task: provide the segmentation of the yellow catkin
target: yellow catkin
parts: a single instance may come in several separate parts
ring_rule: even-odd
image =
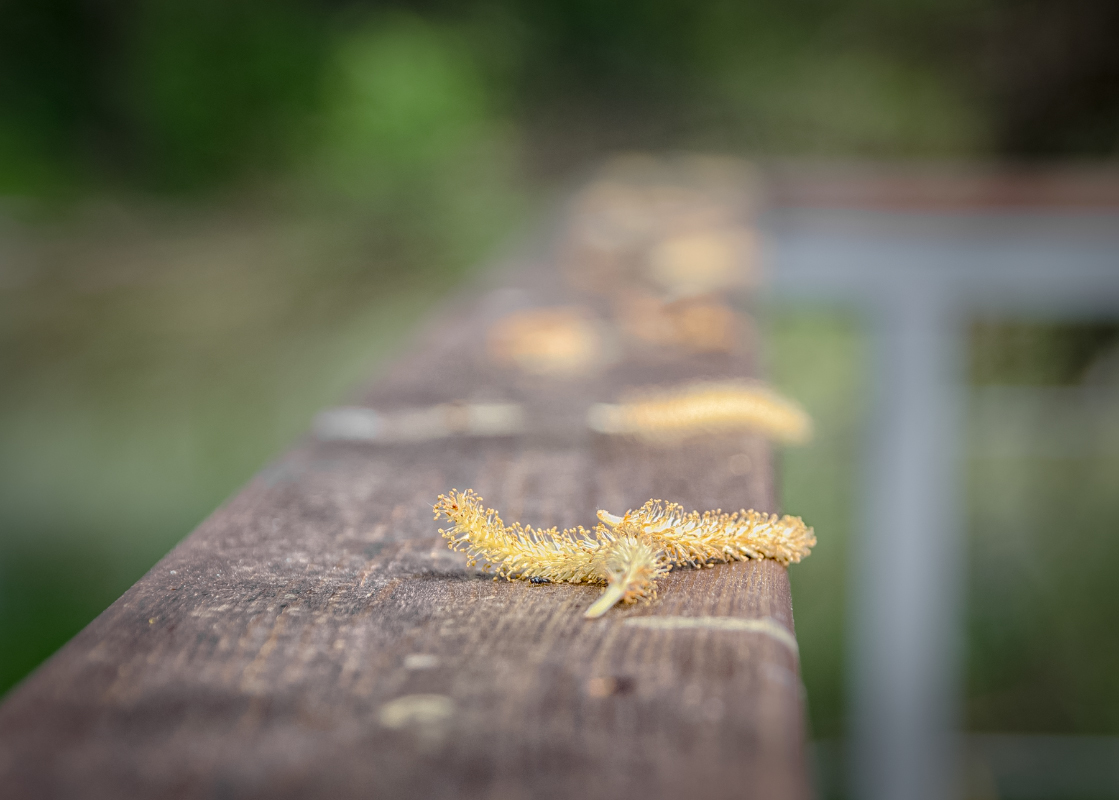
[[[446,517],[452,524],[451,528],[440,531],[452,549],[466,553],[472,566],[481,560],[484,569],[492,568],[498,576],[542,579],[555,582],[591,583],[606,582],[599,565],[607,546],[613,542],[615,537],[595,535],[581,528],[564,530],[523,527],[519,524],[506,527],[495,510],[484,508],[480,497],[470,489],[462,493],[452,489],[448,495],[440,495],[434,507],[435,518]]]
[[[756,431],[777,440],[792,443],[803,443],[812,437],[812,420],[799,405],[764,386],[736,381],[698,383],[671,390],[654,391],[619,404],[597,404],[588,411],[588,423],[592,429],[608,434],[627,435],[650,440],[672,439],[697,434],[742,431]]]
[[[599,512],[599,518],[611,528],[647,536],[658,542],[671,562],[677,565],[697,566],[713,562],[768,558],[783,564],[797,563],[809,554],[816,541],[814,533],[799,517],[771,515],[751,510],[741,510],[735,513],[686,511],[678,504],[651,499],[642,507],[619,518],[604,512]]]
[[[452,549],[466,553],[472,566],[479,562],[504,578],[541,579],[554,582],[608,584],[603,596],[584,614],[589,618],[599,617],[618,602],[628,603],[656,597],[656,581],[674,567],[700,567],[709,563],[762,558],[774,559],[782,564],[796,563],[809,554],[816,541],[813,531],[798,517],[770,515],[746,509],[735,513],[684,511],[680,505],[654,499],[620,517],[599,510],[600,523],[593,529],[536,529],[518,524],[506,526],[495,510],[485,508],[477,493],[452,491],[439,497],[433,508],[436,518],[445,517],[452,527],[440,530]]]

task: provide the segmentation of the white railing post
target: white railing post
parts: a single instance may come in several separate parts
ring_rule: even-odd
[[[869,800],[945,800],[958,795],[957,749],[954,740],[958,728],[959,616],[962,583],[959,512],[956,500],[959,370],[957,327],[950,294],[937,280],[900,280],[892,291],[878,297],[873,316],[875,394],[865,477],[865,515],[854,547],[850,628],[853,634],[851,659],[853,788],[857,797]]]

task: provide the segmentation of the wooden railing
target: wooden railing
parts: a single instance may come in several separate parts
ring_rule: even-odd
[[[662,582],[659,600],[614,609],[599,620],[581,618],[600,587],[496,580],[448,549],[432,519],[432,503],[442,491],[473,488],[509,519],[541,526],[593,526],[598,508],[620,513],[657,497],[692,508],[776,510],[770,446],[760,433],[684,431],[664,436],[612,429],[603,417],[632,390],[756,376],[750,323],[734,299],[749,291],[752,257],[750,177],[719,161],[665,166],[624,165],[575,196],[552,237],[485,286],[441,309],[411,352],[344,409],[320,415],[314,434],[259,475],[13,693],[0,710],[0,793],[5,797],[194,797],[797,798],[808,796],[803,703],[787,570],[774,560],[752,560],[671,572]]]

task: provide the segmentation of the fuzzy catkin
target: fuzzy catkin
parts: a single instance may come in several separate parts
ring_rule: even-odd
[[[499,576],[573,583],[608,584],[604,594],[586,613],[587,618],[600,616],[617,602],[630,603],[656,596],[656,581],[674,567],[696,567],[715,562],[768,558],[785,565],[800,562],[817,542],[813,532],[799,517],[770,515],[746,509],[729,514],[719,511],[685,512],[681,505],[654,499],[620,517],[599,511],[600,523],[593,529],[536,529],[516,523],[507,527],[495,510],[483,507],[482,499],[473,491],[453,491],[439,497],[433,508],[436,519],[447,517],[452,527],[439,530],[453,550],[465,552],[472,566],[480,562]]]
[[[651,499],[638,510],[628,512],[615,527],[620,530],[634,530],[657,540],[665,550],[669,560],[678,565],[697,566],[712,562],[764,558],[773,559],[784,565],[801,561],[816,543],[814,532],[798,517],[772,515],[750,510],[724,514],[721,510],[702,512],[687,512],[678,504]],[[600,518],[609,524],[610,520],[600,513]]]
[[[541,530],[516,524],[506,527],[497,512],[483,507],[481,498],[471,490],[460,492],[452,489],[448,495],[440,495],[434,507],[435,519],[445,516],[453,526],[439,532],[448,540],[450,549],[467,553],[471,567],[483,561],[483,569],[493,569],[497,575],[507,578],[543,579],[554,582],[601,583],[606,581],[599,568],[604,549],[615,538],[595,536],[581,528],[559,531],[555,528]]]

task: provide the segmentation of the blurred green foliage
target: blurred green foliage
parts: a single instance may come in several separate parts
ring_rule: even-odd
[[[449,32],[433,29],[413,18],[399,17],[372,24],[343,38],[329,69],[325,105],[329,112],[325,124],[326,151],[339,177],[352,190],[362,191],[389,178],[412,178],[418,170],[451,168],[464,156],[463,147],[472,138],[486,136],[492,110],[486,84],[467,48]]]
[[[1119,459],[1114,446],[1119,439],[1119,393],[1112,386],[1110,447],[1074,455],[1037,453],[1019,458],[988,456],[972,459],[968,485],[970,518],[968,624],[967,723],[970,730],[1106,735],[1119,733],[1119,640],[1110,617],[1119,600],[1114,570],[1119,562],[1119,491]]]
[[[123,133],[128,152],[115,148],[112,155],[130,177],[149,187],[194,188],[242,171],[269,169],[291,155],[293,130],[318,103],[320,66],[327,54],[323,20],[309,6],[288,0],[191,0],[149,0],[138,4],[130,17],[113,20],[119,27],[118,51],[105,78],[111,96],[103,98],[106,117],[102,125]]]
[[[1105,0],[1074,0],[1058,4],[997,0],[890,3],[879,0],[756,0],[746,3],[687,0],[472,0],[466,3],[375,3],[298,0],[141,0],[95,4],[71,0],[9,0],[0,7],[0,192],[33,193],[93,185],[188,190],[271,176],[325,149],[329,157],[378,152],[380,164],[406,169],[448,147],[464,128],[481,129],[503,121],[525,134],[533,165],[561,165],[617,147],[705,147],[734,152],[855,156],[1113,155],[1119,139],[1119,58],[1113,45],[1119,10]]]
[[[1041,386],[1074,384],[1083,380],[1101,354],[1119,343],[1119,322],[1076,323],[1032,320],[978,319],[971,325],[969,333],[969,382],[973,385],[1018,385]]]
[[[978,396],[993,391],[1002,437],[990,437],[993,419],[974,416],[970,427],[967,490],[969,528],[967,722],[972,730],[1113,735],[1119,731],[1119,640],[1108,615],[1119,603],[1119,586],[1113,577],[1119,560],[1119,491],[1119,323],[1105,321],[1075,324],[1033,319],[982,319],[971,325],[969,368]]]
[[[863,434],[868,422],[864,415],[868,400],[869,371],[867,342],[856,318],[840,313],[775,308],[766,332],[770,378],[789,396],[797,398],[813,418],[815,435],[807,445],[780,451],[778,481],[781,507],[811,522],[819,539],[811,557],[789,571],[795,602],[794,610],[813,739],[842,738],[846,733],[845,677],[848,556],[860,491]]]

